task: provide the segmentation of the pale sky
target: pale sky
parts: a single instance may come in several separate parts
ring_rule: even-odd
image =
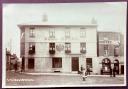
[[[6,48],[11,49],[12,52],[17,54],[18,57],[20,57],[20,29],[16,26],[19,24],[33,22],[40,22],[42,21],[42,17],[44,13],[47,14],[48,18],[48,21],[51,21],[59,23],[64,22],[69,22],[73,23],[78,22],[76,23],[90,22],[92,18],[95,18],[97,20],[98,26],[98,31],[114,31],[124,33],[126,30],[126,13],[127,3],[125,2],[114,2],[109,3],[109,2],[100,3],[96,2],[98,3],[63,3],[43,4],[3,4],[3,43],[4,49]]]

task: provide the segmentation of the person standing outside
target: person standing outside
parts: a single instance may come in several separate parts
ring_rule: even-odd
[[[87,67],[87,74],[90,75],[90,68],[88,64]]]
[[[112,77],[112,68],[110,66],[110,77]]]
[[[114,65],[113,72],[113,77],[116,77],[116,67]]]
[[[84,71],[83,65],[81,65],[81,70],[80,71],[81,73],[79,74],[83,74],[83,69]]]
[[[84,82],[85,80],[86,82],[87,74],[87,73],[85,69],[83,67],[82,77]]]

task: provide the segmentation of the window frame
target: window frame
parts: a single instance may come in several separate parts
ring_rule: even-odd
[[[70,42],[66,42],[65,45],[65,53],[70,53],[71,51],[71,43]]]
[[[86,32],[85,28],[80,28],[80,38],[82,38],[86,37]]]
[[[29,36],[30,38],[34,38],[35,36],[35,27],[30,27],[29,32]]]
[[[51,28],[53,29],[50,28],[49,31],[49,38],[55,38],[55,29]]]
[[[86,53],[86,42],[81,42],[80,45],[80,52],[82,53]]]
[[[29,42],[29,54],[36,54],[35,53],[35,49],[36,51],[35,47],[36,49],[35,44],[34,42]],[[31,53],[30,52],[30,51],[34,51]]]
[[[65,30],[65,38],[70,38],[70,32],[71,34],[70,30]]]

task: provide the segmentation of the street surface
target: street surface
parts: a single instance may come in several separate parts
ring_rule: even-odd
[[[99,76],[91,75],[87,77],[86,81],[82,81],[82,76],[78,74],[70,75],[50,75],[46,74],[45,76],[45,74],[41,75],[35,75],[23,73],[7,72],[7,76],[6,83],[7,87],[8,85],[11,86],[27,86],[32,85],[30,86],[46,85],[98,85],[107,84],[111,85],[115,84],[119,85],[117,84],[123,84],[124,82],[124,78],[123,76],[119,76],[119,75],[115,77],[110,77],[109,75],[105,76],[101,76],[103,75]]]

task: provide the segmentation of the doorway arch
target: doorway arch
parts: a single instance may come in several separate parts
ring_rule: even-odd
[[[102,61],[102,62],[101,74],[110,74],[111,70],[111,60],[108,58],[104,58]]]
[[[114,61],[114,66],[116,70],[115,70],[118,75],[119,73],[119,61],[120,60],[116,59]]]

